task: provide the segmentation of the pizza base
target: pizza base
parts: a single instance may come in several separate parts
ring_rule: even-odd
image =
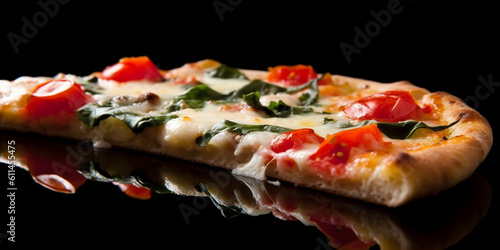
[[[410,91],[417,101],[439,107],[442,122],[451,123],[461,116],[460,122],[451,128],[448,139],[434,145],[406,152],[395,152],[385,156],[385,160],[367,171],[353,171],[353,175],[348,178],[339,178],[326,180],[317,175],[309,174],[305,175],[300,172],[282,171],[274,160],[264,166],[248,167],[249,161],[260,161],[254,155],[257,151],[251,151],[235,156],[238,145],[229,143],[223,147],[216,148],[204,147],[181,148],[161,142],[164,135],[163,127],[149,127],[138,135],[134,134],[123,124],[113,118],[106,119],[107,123],[95,127],[92,131],[77,119],[67,126],[54,129],[53,127],[19,122],[2,118],[0,122],[0,129],[14,130],[85,141],[92,141],[96,145],[109,144],[117,147],[172,157],[232,170],[241,169],[247,166],[248,171],[233,171],[253,177],[275,179],[344,196],[393,207],[399,206],[413,200],[438,193],[455,185],[470,176],[487,155],[492,144],[492,131],[486,119],[455,96],[444,92],[433,93],[404,81],[386,84],[360,79],[336,75],[332,79],[337,84],[345,84],[368,91],[403,90]],[[263,78],[265,71],[242,71],[254,78]],[[5,108],[1,111],[5,114]]]

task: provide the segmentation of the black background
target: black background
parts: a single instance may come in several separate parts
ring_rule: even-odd
[[[147,55],[162,69],[178,67],[187,62],[210,58],[238,68],[261,69],[281,64],[310,64],[319,72],[328,72],[385,82],[405,80],[433,91],[447,91],[463,99],[479,101],[471,104],[488,119],[494,130],[497,126],[496,116],[500,87],[495,85],[488,93],[484,87],[480,93],[488,96],[480,99],[475,91],[482,84],[480,78],[500,83],[498,33],[500,26],[496,4],[477,1],[473,4],[458,3],[453,1],[440,2],[408,1],[340,1],[326,5],[321,1],[294,2],[290,1],[200,1],[166,2],[144,0],[131,2],[69,1],[43,17],[43,8],[36,2],[0,3],[0,79],[12,80],[22,75],[41,76],[52,76],[60,72],[86,75],[116,62],[120,57]],[[45,189],[32,182],[28,174],[20,172],[18,176],[23,188],[18,192],[18,242],[33,242],[42,246],[73,247],[88,243],[97,245],[97,241],[120,244],[131,242],[167,248],[175,243],[187,249],[202,247],[236,248],[241,246],[298,247],[313,249],[318,246],[316,239],[321,234],[313,228],[303,227],[300,223],[278,221],[269,216],[253,217],[241,217],[231,220],[220,219],[220,213],[211,205],[187,226],[178,215],[177,203],[192,202],[192,198],[170,196],[144,201],[137,201],[124,196],[117,188],[101,183],[84,184],[76,195],[62,195]],[[496,233],[489,227],[498,225],[498,185],[494,173],[499,161],[496,146],[478,170],[489,180],[493,188],[492,204],[488,215],[469,235],[451,249],[485,248],[497,244]],[[399,3],[398,10],[385,27],[381,26],[364,46],[347,61],[339,46],[343,42],[354,45],[355,27],[362,29],[375,20],[371,12],[387,11],[388,3]],[[13,34],[23,36],[24,18],[40,25],[16,49],[8,39]],[[224,4],[228,10],[216,9],[214,2],[222,9]],[[212,237],[217,231],[224,237]]]

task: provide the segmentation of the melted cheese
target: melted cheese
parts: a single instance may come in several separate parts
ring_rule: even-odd
[[[187,90],[184,84],[177,84],[167,81],[159,83],[153,83],[145,81],[132,81],[125,83],[121,83],[111,80],[107,80],[99,79],[98,85],[104,88],[104,94],[109,96],[132,95],[137,95],[149,92],[154,93],[163,98],[171,98],[174,96],[181,94]],[[206,77],[201,80],[202,83],[206,84],[211,88],[219,92],[229,92],[239,88],[249,83],[251,81],[239,79],[222,79]]]
[[[104,88],[104,95],[110,96],[133,95],[137,95],[150,92],[155,94],[163,98],[170,98],[181,93],[185,91],[185,88],[180,84],[173,84],[168,82],[158,83],[154,83],[143,81],[133,81],[125,83],[120,83],[113,81],[109,80],[105,80],[99,79],[98,85]]]
[[[213,89],[219,92],[230,92],[230,91],[238,89],[247,84],[251,81],[247,80],[241,79],[224,79],[208,77],[204,77],[206,78],[203,78],[202,82],[206,84]]]
[[[266,178],[266,174],[265,176],[267,162],[265,161],[263,157],[258,154],[254,154],[250,161],[242,166],[238,167],[231,172],[234,174],[251,177],[254,178],[261,180],[265,180]]]
[[[189,108],[170,113],[179,117],[159,126],[156,134],[140,135],[153,142],[158,143],[161,147],[185,150],[193,150],[200,146],[194,140],[223,120],[229,120],[240,124],[257,125],[270,125],[284,127],[291,129],[310,128],[314,129],[315,133],[324,138],[330,135],[346,129],[337,127],[330,123],[325,123],[325,118],[336,121],[350,122],[341,112],[336,112],[340,106],[344,106],[355,100],[355,96],[320,96],[316,106],[312,106],[315,112],[298,115],[294,115],[284,118],[266,117],[261,113],[250,108],[244,108],[240,110],[225,110],[220,108],[220,104],[209,102],[203,109],[197,110]],[[103,93],[94,95],[93,99],[102,105],[109,102],[115,96],[139,95],[150,92],[159,96],[162,100],[161,104],[135,103],[131,105],[114,107],[126,113],[157,115],[165,114],[165,107],[172,98],[185,92],[186,86],[168,81],[157,83],[153,83],[142,81],[134,81],[123,83],[99,79],[97,85],[103,88]],[[269,132],[254,132],[241,136],[226,131],[213,137],[208,146],[226,152],[228,148],[234,148],[234,157],[250,160],[232,172],[265,180],[266,159],[261,155],[265,152],[270,152],[269,145],[276,134]],[[17,85],[13,85],[7,81],[0,81],[0,107],[7,105],[23,106],[35,85],[51,78],[37,78],[23,77],[16,80]],[[111,147],[105,139],[112,137],[118,141],[131,142],[136,135],[120,121],[114,118],[107,118],[89,134],[96,147]],[[216,91],[226,93],[240,88],[250,82],[249,80],[221,79],[207,77],[197,72],[197,79]],[[299,95],[292,95],[284,93],[280,93],[273,95],[265,95],[260,97],[261,104],[267,106],[272,102],[282,101],[291,106],[300,106]],[[318,149],[315,143],[297,151],[288,152],[287,156],[294,160],[300,170],[306,167],[309,156]],[[399,141],[392,140],[398,147],[413,148],[434,143],[440,139],[436,137],[422,136],[423,139]],[[68,78],[78,82],[86,81],[85,78],[64,74],[57,76]],[[324,112],[332,112],[330,115]]]
[[[224,110],[220,109],[220,105],[213,103],[208,103],[202,110],[196,110],[188,108],[173,112],[180,118],[174,119],[163,125],[162,134],[160,144],[184,150],[192,150],[199,146],[195,143],[195,139],[223,120],[229,120],[240,124],[257,125],[271,125],[285,127],[290,129],[313,128],[318,135],[324,137],[345,130],[324,122],[326,117],[336,121],[348,121],[341,113],[329,114],[322,114],[325,109],[321,106],[313,107],[316,112],[299,115],[294,115],[284,118],[266,117],[252,109],[243,109],[239,111]],[[233,146],[235,157],[251,159],[246,163],[234,170],[235,174],[243,175],[261,179],[265,179],[266,161],[260,151],[268,151],[271,140],[276,137],[276,133],[266,132],[253,132],[243,136],[236,136],[228,131],[214,136],[208,146],[224,150]],[[100,85],[106,88],[105,96],[138,94],[146,92],[152,92],[159,95],[165,100],[186,91],[183,86],[166,82],[156,84],[137,82],[130,82],[125,85],[110,81],[99,81]],[[212,78],[203,78],[202,82],[218,92],[226,93],[238,89],[247,84],[249,80],[220,79]],[[276,102],[281,101],[291,106],[299,106],[300,102],[297,95],[282,93],[278,94],[261,96],[260,101],[265,107],[272,101]],[[306,166],[306,162],[309,157],[316,149],[316,144],[304,150],[292,152],[289,155],[302,170]],[[136,113],[144,113],[148,110],[141,106],[135,105],[119,108],[125,111]],[[319,103],[332,102],[328,99],[322,98]],[[97,141],[96,146],[107,144]],[[108,100],[104,97],[99,97],[99,100]],[[235,137],[240,138],[236,142]]]

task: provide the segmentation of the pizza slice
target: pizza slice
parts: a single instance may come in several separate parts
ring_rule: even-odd
[[[232,170],[234,174],[249,176],[258,179],[278,180],[392,207],[448,189],[468,177],[485,158],[492,144],[492,131],[486,119],[454,96],[444,92],[431,92],[405,81],[386,84],[327,73],[319,74],[310,66],[303,65],[270,67],[267,71],[247,70],[233,68],[213,60],[206,60],[186,64],[173,70],[159,70],[147,56],[123,59],[99,72],[84,77],[61,73],[54,77],[21,77],[13,81],[0,81],[0,128],[92,142],[95,147],[119,147],[177,158]]]

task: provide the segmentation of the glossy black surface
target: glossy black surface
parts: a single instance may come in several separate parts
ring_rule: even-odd
[[[189,1],[159,5],[157,0],[105,5],[98,1],[62,1],[44,8],[36,2],[0,3],[0,79],[14,79],[22,75],[53,75],[62,72],[84,75],[100,70],[125,56],[148,55],[160,68],[167,69],[180,66],[185,63],[207,58],[215,59],[234,67],[260,69],[280,64],[310,64],[319,72],[328,72],[385,82],[408,80],[431,91],[447,91],[465,100],[489,120],[495,132],[500,83],[497,8],[491,3],[460,4],[456,3],[424,3],[420,1],[382,1],[363,3],[357,1],[326,6],[322,1],[309,1],[305,3],[214,0],[199,4]],[[221,249],[262,248],[325,249],[326,236],[313,226],[306,226],[296,221],[282,221],[269,214],[258,216],[240,216],[226,220],[208,198],[154,194],[151,200],[136,200],[125,195],[114,184],[87,181],[77,189],[76,194],[64,194],[51,191],[34,182],[28,172],[18,168],[16,175],[16,244],[9,244],[3,237],[7,227],[0,231],[2,249],[33,243],[58,249],[103,245],[107,247],[126,246],[136,243],[141,247],[155,247],[169,248],[174,245],[187,249],[214,247]],[[495,144],[490,154],[477,171],[491,188],[491,201],[485,217],[449,249],[487,249],[498,244],[495,228],[498,224],[498,183],[497,178],[498,150]],[[444,242],[449,229],[440,221],[447,213],[432,214],[429,203],[407,209],[414,214],[413,220],[402,219],[405,231],[423,234],[420,241],[442,235]],[[178,207],[182,204],[200,208],[187,224]],[[3,225],[9,224],[8,200],[3,198],[0,220]],[[355,47],[349,61],[340,49],[347,43]],[[462,211],[463,203],[458,202],[457,210],[450,209],[452,221],[466,220],[466,213],[454,218],[452,211]],[[3,164],[2,191],[2,197],[6,197],[7,170]],[[371,36],[363,42],[359,31],[368,27]],[[401,212],[383,209],[382,213],[397,218]],[[428,218],[436,219],[426,224],[415,223]],[[392,13],[385,19],[378,20],[383,13]]]
[[[200,241],[188,241],[192,237],[209,239],[201,244],[227,249],[215,242],[225,243],[247,239],[256,244],[264,242],[266,246],[295,247],[299,244],[309,247],[318,247],[356,245],[376,247],[383,249],[441,249],[462,240],[478,226],[491,211],[492,188],[488,180],[480,173],[476,173],[458,186],[439,195],[397,208],[388,208],[307,189],[294,187],[287,183],[277,184],[234,175],[226,171],[169,158],[116,149],[84,150],[89,147],[85,143],[3,131],[0,135],[0,140],[7,142],[16,141],[15,152],[17,167],[9,172],[15,179],[5,185],[9,202],[9,211],[15,211],[14,223],[16,244],[23,245],[28,234],[31,241],[45,241],[50,233],[55,235],[59,244],[79,241],[83,244],[119,244],[137,242],[148,245],[167,240],[172,244],[192,247]],[[145,187],[153,191],[152,195],[143,200],[121,191],[119,186],[124,184]],[[3,163],[10,154],[7,146],[1,146]],[[235,242],[239,248],[247,245]],[[4,169],[10,168],[3,164]]]

